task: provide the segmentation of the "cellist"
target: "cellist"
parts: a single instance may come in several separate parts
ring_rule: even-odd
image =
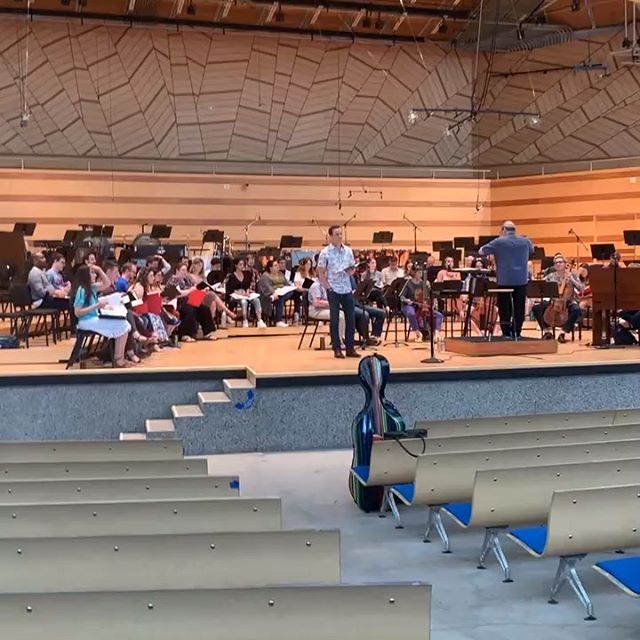
[[[545,277],[545,281],[558,283],[559,297],[553,300],[542,301],[534,306],[532,310],[533,314],[544,333],[543,339],[553,339],[553,334],[549,329],[553,326],[561,326],[561,331],[558,336],[558,340],[561,344],[566,342],[565,334],[572,331],[581,314],[581,310],[576,297],[585,287],[575,273],[569,271],[565,258],[561,255],[555,255],[553,265],[553,270]],[[552,316],[556,317],[555,321]]]

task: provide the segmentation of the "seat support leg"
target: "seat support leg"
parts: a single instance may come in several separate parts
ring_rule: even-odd
[[[403,529],[404,527],[402,523],[400,515],[395,498],[394,494],[390,491],[388,487],[384,487],[383,506],[386,501],[391,511],[394,518],[395,524],[395,529]]]
[[[586,554],[571,556],[565,556],[561,557],[555,579],[550,594],[548,602],[551,604],[557,604],[556,596],[565,582],[568,582],[585,609],[587,614],[584,620],[591,621],[596,619],[593,614],[593,605],[585,588],[577,572],[576,566],[577,562],[584,558]]]
[[[499,564],[503,572],[504,577],[503,582],[508,583],[513,582],[510,573],[510,567],[507,559],[502,547],[499,535],[506,527],[485,528],[485,535],[477,569],[486,569],[484,563],[489,552],[493,553]]]
[[[450,548],[450,544],[447,532],[442,517],[441,510],[441,506],[437,505],[433,505],[429,507],[429,511],[426,529],[423,538],[423,542],[428,543],[432,541],[429,538],[432,529],[435,529],[443,544],[443,553],[451,553]]]

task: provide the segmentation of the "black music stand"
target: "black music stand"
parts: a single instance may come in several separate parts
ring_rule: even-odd
[[[462,256],[462,251],[459,249],[455,249],[452,248],[448,249],[440,250],[440,260],[444,266],[445,259],[451,256],[454,260],[454,267],[460,263]]]
[[[203,246],[206,243],[222,244],[224,241],[224,231],[216,229],[208,229],[203,233],[202,242]]]
[[[93,237],[97,237],[102,238],[109,239],[113,237],[114,229],[114,225],[92,225],[91,229],[91,233]]]
[[[454,237],[453,243],[453,247],[459,249],[464,249],[466,254],[467,253],[476,249],[475,237]]]
[[[433,244],[433,252],[438,251],[440,252],[449,249],[453,249],[453,241],[434,241]]]
[[[530,256],[531,260],[542,260],[546,256],[544,247],[542,247],[534,246],[534,250],[532,255]]]
[[[393,342],[385,342],[384,346],[391,344],[396,348],[401,345],[408,346],[408,342],[404,341],[399,341],[398,336],[398,317],[402,315],[402,295],[409,279],[401,278],[396,278],[389,286],[385,294],[385,296],[388,302],[393,302],[393,315],[395,316],[394,329],[394,338]],[[391,322],[391,317],[389,317],[387,321]]]
[[[283,235],[280,241],[280,249],[290,248],[302,248],[303,237],[299,236]]]
[[[161,239],[166,239],[170,238],[172,227],[167,225],[153,225],[150,234],[150,238]]]
[[[425,264],[429,255],[431,255],[427,252],[415,252],[409,254],[409,260],[413,261],[414,265],[419,265],[421,269]]]
[[[481,247],[489,243],[494,240],[500,236],[492,235],[480,235],[478,244],[480,248]]]
[[[438,273],[441,269],[441,266],[439,266],[433,265],[435,266],[431,266],[426,269],[425,275],[430,283],[434,283],[436,279]]]
[[[450,299],[459,298],[462,291],[462,280],[446,280],[441,282],[435,282],[431,284],[432,297],[438,297],[445,300],[445,307],[446,305],[446,299]],[[450,322],[449,324],[451,332],[451,337],[453,337],[454,325],[453,318],[453,314],[449,315]],[[446,313],[443,313],[443,318],[446,334],[446,326],[447,318]],[[443,311],[447,311],[445,308]]]
[[[623,233],[625,244],[628,246],[633,246],[634,250],[634,263],[636,260],[636,248],[640,243],[640,230],[624,230]]]
[[[606,261],[610,259],[612,255],[616,252],[615,245],[612,243],[604,243],[600,244],[590,244],[592,258],[596,260]]]
[[[393,232],[387,231],[379,231],[373,233],[373,237],[372,240],[373,244],[388,245],[392,244],[393,240]]]
[[[13,233],[21,233],[24,237],[30,237],[34,234],[36,227],[36,223],[14,223]]]

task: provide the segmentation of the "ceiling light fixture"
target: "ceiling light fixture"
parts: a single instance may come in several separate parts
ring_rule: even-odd
[[[310,20],[310,24],[313,25],[317,22],[321,13],[324,8],[321,4],[316,7],[316,8]]]
[[[129,0],[128,9],[128,13],[133,13],[135,9],[136,0]]]
[[[365,16],[367,11],[363,8],[358,11],[353,20],[351,26],[351,28],[356,28],[360,22]]]
[[[268,13],[266,17],[265,22],[268,23],[272,21],[275,15],[278,10],[279,6],[277,2],[274,2],[269,9]]]
[[[285,14],[279,6],[278,10],[275,15],[275,21],[278,22],[284,22],[285,18]]]
[[[378,15],[377,19],[374,24],[374,28],[380,31],[384,28],[385,24],[381,17],[380,13],[378,13]]]
[[[397,31],[404,21],[405,21],[407,13],[402,13],[399,17],[395,23],[392,27],[393,31]]]
[[[448,26],[446,22],[445,23],[445,18],[443,17],[438,26],[437,31],[438,33],[443,34],[447,32],[448,30]]]
[[[226,18],[228,15],[230,11],[232,5],[232,1],[231,0],[227,0],[224,5],[222,10],[221,15],[222,18]]]
[[[197,15],[196,14],[196,8],[195,6],[191,1],[187,7],[186,12],[186,13],[191,16]]]

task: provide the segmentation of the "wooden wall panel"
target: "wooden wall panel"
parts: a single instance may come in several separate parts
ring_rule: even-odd
[[[341,180],[339,189],[337,179],[287,177],[225,177],[194,175],[124,174],[41,171],[0,171],[0,228],[6,229],[15,221],[38,222],[35,239],[60,239],[65,229],[76,227],[78,223],[115,224],[115,239],[131,238],[139,232],[143,223],[164,223],[173,225],[172,241],[185,241],[197,247],[204,229],[221,228],[228,234],[235,246],[244,245],[244,227],[258,216],[262,219],[250,229],[250,239],[254,246],[277,245],[282,234],[303,235],[305,247],[319,247],[323,241],[323,232],[330,224],[344,222],[355,216],[348,227],[348,243],[360,247],[370,247],[374,231],[393,231],[395,247],[411,248],[413,244],[413,228],[401,218],[405,215],[419,225],[418,248],[429,249],[433,240],[443,240],[458,235],[479,235],[488,232],[491,223],[490,206],[476,212],[476,202],[488,201],[490,185],[476,180],[409,180],[405,179]],[[337,209],[338,189],[343,207]]]
[[[570,257],[575,257],[577,251],[575,237],[569,233],[570,228],[574,230],[586,244],[601,242],[613,242],[625,258],[634,257],[634,248],[624,245],[623,234],[624,229],[640,229],[640,168],[554,175],[543,177],[517,178],[491,181],[491,206],[495,231],[503,220],[511,219],[518,225],[519,231],[529,236],[537,244],[545,247],[548,255],[559,250]],[[588,258],[588,252],[581,246],[579,256],[583,259]]]

